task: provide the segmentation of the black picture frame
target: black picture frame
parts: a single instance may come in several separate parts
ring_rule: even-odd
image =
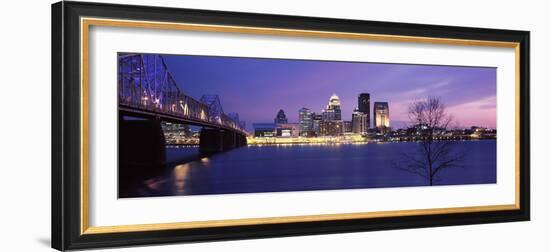
[[[65,250],[164,243],[243,239],[383,230],[518,221],[526,221],[530,219],[530,146],[529,42],[530,36],[528,31],[506,30],[385,22],[335,19],[201,10],[94,3],[66,2],[52,4],[52,134],[52,247],[59,250]],[[323,31],[458,39],[471,40],[486,40],[519,43],[520,58],[519,77],[519,196],[519,209],[509,210],[404,216],[357,219],[300,222],[166,230],[106,233],[102,234],[82,234],[81,209],[81,172],[79,168],[82,160],[81,149],[81,117],[80,24],[80,17],[94,17],[165,22],[174,22],[305,30],[319,30]]]

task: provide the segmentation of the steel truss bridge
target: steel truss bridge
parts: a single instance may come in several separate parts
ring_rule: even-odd
[[[194,125],[234,132],[246,136],[245,123],[240,121],[237,113],[224,114],[218,95],[203,95],[198,101],[181,91],[170,73],[162,56],[153,54],[118,54],[118,89],[119,113],[141,117],[155,117],[161,120]]]

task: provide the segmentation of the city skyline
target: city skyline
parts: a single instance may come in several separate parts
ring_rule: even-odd
[[[251,129],[252,123],[271,122],[280,109],[284,110],[289,122],[299,123],[299,109],[305,107],[316,113],[321,113],[326,106],[327,98],[332,94],[336,94],[341,98],[342,120],[351,121],[353,111],[357,106],[358,94],[369,93],[371,110],[375,101],[389,102],[391,108],[390,125],[398,129],[407,122],[407,103],[430,96],[440,96],[461,127],[478,126],[496,128],[496,69],[487,67],[470,67],[344,62],[300,60],[197,56],[164,55],[168,67],[181,89],[193,96],[199,97],[203,94],[220,94],[223,98],[222,103],[226,112],[238,111],[240,117],[247,122],[247,129]]]
[[[285,112],[281,108],[274,119],[273,132],[276,128],[290,130],[289,126],[292,124],[298,126],[297,130],[299,135],[309,137],[315,136],[340,135],[346,133],[352,133],[363,135],[367,135],[370,129],[376,129],[383,133],[390,129],[389,118],[389,106],[387,102],[374,102],[373,113],[376,117],[372,126],[369,124],[370,114],[370,94],[366,93],[362,93],[358,95],[356,110],[355,108],[353,112],[351,121],[342,120],[340,98],[335,94],[331,95],[325,108],[319,113],[305,107],[299,109],[299,123],[288,122]],[[259,131],[256,131],[258,123],[253,123],[255,137],[265,135],[267,123],[260,123]],[[281,135],[276,133],[277,136]]]

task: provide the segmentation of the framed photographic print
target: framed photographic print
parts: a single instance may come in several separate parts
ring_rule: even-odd
[[[64,1],[52,5],[52,248],[62,250],[177,242],[188,242],[487,223],[529,220],[529,32],[505,30],[243,13]]]

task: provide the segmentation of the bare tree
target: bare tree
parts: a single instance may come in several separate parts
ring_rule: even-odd
[[[418,141],[418,147],[408,152],[403,152],[403,159],[401,163],[397,164],[399,168],[426,178],[429,182],[430,187],[434,183],[434,179],[438,173],[445,169],[453,167],[457,167],[463,158],[464,154],[459,152],[454,148],[455,142],[447,140],[440,140],[439,136],[450,126],[453,121],[452,116],[447,113],[444,105],[439,98],[433,97],[428,97],[427,99],[415,101],[409,105],[408,113],[411,124],[408,128],[414,128],[416,132]]]

